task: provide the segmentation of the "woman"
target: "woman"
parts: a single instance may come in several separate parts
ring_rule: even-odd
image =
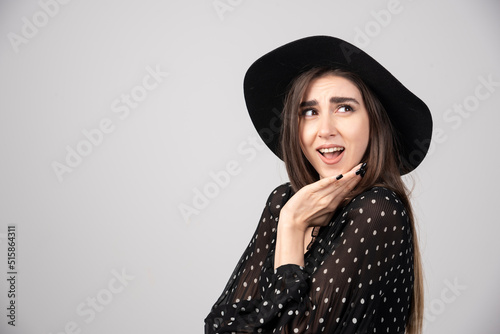
[[[411,171],[419,165],[427,150],[421,148],[421,143],[431,141],[432,121],[428,107],[409,91],[375,60],[351,44],[333,37],[313,36],[289,43],[263,56],[250,67],[245,78],[245,98],[251,118],[263,140],[285,163],[290,182],[276,188],[269,197],[256,231],[222,294],[205,320],[205,333],[405,333],[421,333],[423,310],[422,270],[412,210],[401,175]],[[271,131],[278,121],[274,115],[275,109],[282,110],[279,140]]]

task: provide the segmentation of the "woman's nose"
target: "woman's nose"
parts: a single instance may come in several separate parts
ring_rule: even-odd
[[[333,119],[334,118],[329,115],[324,115],[320,120],[319,125],[318,123],[319,128],[318,133],[319,137],[325,138],[327,137],[334,136],[337,132],[337,130],[334,123],[335,123]]]

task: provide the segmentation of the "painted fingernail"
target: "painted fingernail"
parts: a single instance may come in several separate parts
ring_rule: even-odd
[[[336,176],[336,179],[339,180],[344,177],[343,176],[342,174],[338,174],[340,175]]]
[[[359,175],[361,173],[362,169],[358,169],[355,173],[357,175]]]
[[[360,169],[364,169],[366,167],[367,163],[365,162],[361,165]]]
[[[361,170],[360,175],[361,177],[365,177],[364,176],[366,172],[364,169],[362,170]]]

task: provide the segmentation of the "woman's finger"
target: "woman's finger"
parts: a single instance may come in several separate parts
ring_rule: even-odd
[[[355,172],[361,168],[362,164],[361,163],[349,170],[347,173],[322,179],[309,185],[311,187],[311,191],[315,192],[319,195],[326,195],[330,194],[334,191],[345,186],[349,185],[356,186],[352,184],[352,180],[358,180],[361,178],[358,174],[357,176]]]
[[[356,175],[356,171],[359,170],[362,164],[359,164],[343,175],[343,177],[337,177],[325,178],[303,187],[297,192],[285,206],[293,212],[295,217],[302,217],[298,219],[305,222],[307,221],[309,225],[320,225],[325,222],[327,216],[332,214],[338,206],[354,188],[361,179],[360,175]]]

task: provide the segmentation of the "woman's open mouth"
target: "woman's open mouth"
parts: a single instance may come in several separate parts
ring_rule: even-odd
[[[342,157],[345,150],[345,148],[340,146],[335,146],[337,147],[323,148],[317,150],[317,151],[319,153],[321,160],[327,164],[334,164],[341,160]]]

